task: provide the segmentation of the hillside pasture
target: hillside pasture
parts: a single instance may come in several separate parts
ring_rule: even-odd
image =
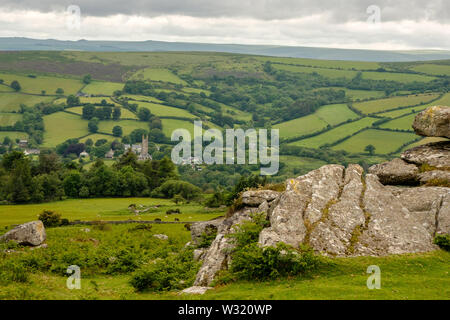
[[[194,136],[194,126],[193,122],[183,120],[171,119],[162,119],[163,131],[166,136],[170,138],[172,134],[172,132],[176,130],[177,129],[186,129],[190,132],[191,138],[191,140]]]
[[[333,126],[344,122],[350,119],[352,120],[360,117],[356,113],[351,110],[344,104],[335,104],[331,105],[326,105],[319,108],[315,113],[318,117],[327,123]]]
[[[21,92],[35,94],[41,94],[42,90],[45,90],[47,95],[55,95],[58,88],[62,88],[65,95],[74,94],[82,88],[83,84],[81,80],[68,78],[58,77],[53,77],[40,75],[36,75],[36,78],[32,78],[25,75],[21,75],[6,73],[0,73],[0,79],[3,79],[5,84],[10,85],[12,81],[16,80],[20,83],[21,87]]]
[[[132,80],[143,80],[158,81],[171,83],[178,84],[186,85],[186,82],[167,69],[148,68],[137,71],[129,78]]]
[[[378,80],[394,81],[402,83],[421,82],[429,82],[437,78],[429,76],[423,75],[403,73],[378,72],[363,72],[363,79]]]
[[[423,64],[415,66],[414,66],[408,69],[418,72],[432,75],[441,76],[450,76],[450,66],[448,65],[427,64]]]
[[[95,133],[96,134],[91,134],[79,140],[80,142],[85,143],[86,141],[86,140],[90,139],[95,143],[96,141],[104,139],[110,142],[114,141],[116,139],[120,140],[120,137],[115,137],[110,135]]]
[[[424,138],[417,142],[411,144],[402,149],[402,152],[409,149],[419,146],[424,145],[430,143],[445,141],[450,141],[449,139],[437,137],[424,137]]]
[[[126,94],[121,96],[121,97],[128,98],[132,101],[128,103],[134,103],[133,100],[138,101],[151,102],[160,103],[164,102],[154,97],[150,96],[139,95]]]
[[[354,107],[359,110],[365,114],[371,114],[389,110],[402,107],[419,105],[420,104],[424,104],[430,101],[439,97],[439,94],[416,94],[418,95],[400,96],[383,99],[367,101],[353,104]]]
[[[133,130],[138,129],[144,129],[148,131],[149,127],[148,122],[137,121],[131,120],[120,120],[116,121],[112,120],[104,120],[99,122],[99,128],[98,132],[101,133],[112,133],[114,126],[121,126],[123,131],[123,135],[129,135]]]
[[[413,123],[416,116],[416,114],[410,114],[393,120],[382,124],[381,126],[380,124],[380,128],[395,129],[402,130],[406,130],[413,131],[412,124]]]
[[[11,126],[15,124],[18,121],[22,120],[22,114],[12,113],[0,113],[0,126]]]
[[[19,93],[13,93],[0,93],[0,112],[11,112],[20,110],[20,105],[23,104],[27,106],[31,107],[40,102],[50,102],[55,98],[53,97],[34,95],[30,95]]]
[[[365,153],[364,149],[368,145],[372,145],[376,148],[375,153],[380,154],[388,154],[396,151],[405,143],[411,142],[418,138],[418,136],[412,133],[394,132],[373,129],[369,129],[361,132],[354,136],[333,147],[334,150],[344,150],[351,153]]]
[[[372,118],[367,117],[354,122],[349,123],[341,125],[326,132],[316,136],[309,138],[303,139],[289,144],[292,145],[305,147],[312,148],[318,148],[325,144],[331,144],[337,141],[357,132],[362,129],[369,127],[378,119]]]
[[[183,109],[168,106],[159,104],[142,102],[137,102],[137,103],[141,108],[145,108],[151,111],[151,113],[159,117],[176,117],[193,119],[198,118],[187,111]]]
[[[14,141],[17,139],[28,139],[28,135],[26,132],[10,131],[0,131],[0,143],[2,143],[5,137],[9,137],[10,139]]]
[[[114,91],[123,89],[124,85],[123,83],[107,82],[101,81],[93,81],[85,87],[83,88],[82,92],[92,95],[101,95],[112,96],[114,92]]]
[[[59,144],[71,138],[77,138],[88,134],[88,121],[80,118],[82,117],[64,112],[58,112],[43,117],[44,121],[45,130],[44,135],[44,140],[43,147],[54,147]]]
[[[280,123],[272,126],[275,129],[279,129],[280,137],[283,138],[290,138],[297,137],[319,131],[324,128],[328,125],[325,121],[318,117],[315,113],[307,116]]]

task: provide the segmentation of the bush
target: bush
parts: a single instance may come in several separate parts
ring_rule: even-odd
[[[16,282],[21,283],[25,283],[29,281],[29,272],[25,266],[19,261],[8,260],[0,266],[0,283]]]
[[[235,249],[231,253],[232,261],[230,269],[231,274],[237,279],[248,280],[263,280],[275,278],[281,276],[293,276],[305,273],[318,267],[321,261],[319,257],[315,255],[312,249],[306,247],[298,250],[283,243],[278,243],[276,247],[262,247],[257,243],[261,230],[269,224],[264,214],[253,214],[251,222],[245,222],[235,227],[235,232],[229,235],[236,245]],[[231,277],[228,273],[227,278]]]
[[[46,210],[44,210],[39,216],[39,221],[40,219],[43,223],[45,227],[55,227],[60,226],[62,222],[60,214],[58,214],[52,211]]]
[[[217,229],[213,228],[215,229],[206,229],[201,235],[199,243],[197,247],[200,248],[209,248],[216,237],[217,235]]]
[[[446,234],[444,235],[436,235],[435,240],[434,238],[434,243],[444,250],[449,251],[450,251],[450,235]]]
[[[192,285],[199,267],[199,263],[195,262],[193,259],[192,249],[185,249],[176,255],[170,255],[164,259],[158,259],[151,262],[146,266],[140,269],[133,274],[130,283],[137,291],[160,291],[179,290]]]

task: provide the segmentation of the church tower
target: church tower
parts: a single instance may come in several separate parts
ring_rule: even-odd
[[[141,153],[140,154],[138,158],[138,160],[152,160],[152,158],[150,154],[149,156],[148,149],[148,136],[142,135]]]

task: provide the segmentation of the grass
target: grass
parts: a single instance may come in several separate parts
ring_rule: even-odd
[[[26,139],[28,138],[28,134],[26,132],[8,131],[0,131],[0,143],[2,143],[4,138],[7,137],[8,137],[14,141],[17,139]]]
[[[125,94],[127,95],[123,95],[120,97],[129,98],[133,100],[140,101],[152,102],[161,103],[162,103],[162,101],[156,98],[151,96],[135,95],[129,94]],[[131,101],[130,103],[132,103]]]
[[[3,79],[5,84],[9,85],[12,81],[16,80],[20,83],[22,92],[27,93],[37,94],[41,94],[42,90],[45,90],[47,94],[54,95],[58,88],[62,88],[65,95],[74,94],[80,90],[83,85],[81,80],[58,77],[54,77],[39,75],[36,76],[36,78],[31,78],[26,75],[19,75],[7,73],[0,73],[0,79]]]
[[[421,64],[423,65],[419,65],[409,68],[411,70],[427,74],[439,76],[450,76],[450,66],[446,65],[425,64]]]
[[[54,99],[54,97],[42,96],[30,95],[18,93],[0,93],[0,112],[11,112],[20,110],[20,105],[23,104],[31,107],[40,102],[49,102]]]
[[[190,132],[191,136],[191,140],[193,138],[194,134],[194,126],[193,122],[186,121],[184,120],[166,119],[162,119],[163,131],[166,136],[170,138],[172,134],[173,131],[177,129],[186,129]]]
[[[279,129],[281,139],[282,138],[289,138],[296,137],[315,132],[319,131],[329,125],[315,114],[307,116],[281,123],[273,126],[275,129]]]
[[[196,221],[212,219],[223,214],[225,210],[221,209],[207,211],[202,207],[195,203],[185,204],[177,206],[169,199],[142,198],[105,198],[101,199],[72,199],[48,203],[20,205],[0,205],[0,226],[9,226],[13,224],[18,224],[30,221],[37,220],[39,214],[44,210],[51,210],[61,214],[62,218],[66,218],[70,220],[82,220],[86,221],[99,220],[153,220],[158,217],[163,221],[174,221],[175,217],[180,219],[180,221]],[[130,204],[143,205],[148,206],[161,205],[156,209],[151,213],[136,215],[127,209]],[[171,215],[166,216],[165,212],[169,209],[173,209],[178,207],[183,214]]]
[[[153,114],[159,117],[180,117],[193,119],[198,118],[187,111],[182,109],[168,106],[159,104],[143,102],[137,102],[140,108],[141,107],[146,108],[150,110],[152,114]]]
[[[0,126],[4,126],[13,125],[18,121],[22,120],[22,114],[10,113],[0,113]]]
[[[358,115],[351,110],[344,104],[334,104],[332,105],[326,105],[319,108],[315,113],[318,117],[327,123],[331,125],[336,125],[344,122],[350,119],[355,119],[359,117]]]
[[[316,73],[327,78],[347,78],[349,79],[353,78],[357,75],[357,71],[345,70],[328,69],[324,68],[310,67],[297,66],[293,65],[288,65],[276,64],[272,66],[275,68],[273,69],[286,71],[291,72],[306,73],[311,74]]]
[[[59,144],[71,138],[77,138],[88,134],[88,121],[82,119],[78,116],[64,112],[59,112],[49,115],[43,117],[44,121],[45,130],[44,135],[44,141],[43,146],[48,147],[54,147]]]
[[[79,140],[83,143],[87,140],[90,139],[92,139],[94,143],[98,140],[102,139],[106,139],[109,142],[111,142],[115,140],[116,139],[120,140],[122,138],[118,137],[114,137],[109,135],[101,134],[95,133],[97,134],[91,134]]]
[[[144,80],[159,81],[172,83],[186,85],[186,82],[171,72],[170,70],[166,69],[147,68],[145,69],[139,70],[138,72],[134,73],[131,77],[132,80]]]
[[[112,120],[103,120],[105,121],[100,121],[99,126],[99,130],[97,130],[101,133],[112,133],[114,126],[121,126],[123,131],[123,136],[128,135],[134,130],[137,129],[144,129],[148,131],[149,127],[148,122],[137,121],[131,120],[120,120],[116,121]]]
[[[411,144],[405,147],[402,151],[403,151],[419,146],[430,143],[438,142],[443,141],[449,141],[449,139],[437,137],[425,137],[419,141]]]
[[[380,154],[387,154],[395,151],[401,147],[405,143],[415,140],[418,136],[412,133],[392,132],[373,129],[368,129],[333,147],[332,149],[339,150],[344,150],[353,153],[365,153],[364,148],[371,143],[376,148],[375,153]]]
[[[341,87],[323,87],[325,88],[321,88],[313,90],[314,91],[326,90],[330,89],[337,90],[343,90],[346,92],[346,96],[351,98],[353,101],[369,99],[376,98],[381,98],[385,96],[385,92],[381,91],[376,91],[349,89]]]
[[[85,87],[84,87],[82,91],[87,94],[102,95],[112,96],[115,90],[122,90],[124,86],[125,85],[121,83],[109,82],[97,81],[93,81]]]
[[[394,81],[402,83],[421,82],[429,82],[436,79],[435,77],[414,74],[402,73],[377,72],[363,72],[363,79],[378,80]]]
[[[125,108],[121,107],[121,119],[138,119],[136,115],[136,114]],[[69,111],[75,113],[79,115],[82,115],[82,111],[83,107],[79,106],[80,107],[75,107],[64,109],[67,111]]]
[[[356,103],[353,106],[360,111],[365,114],[370,114],[397,108],[402,107],[424,104],[438,97],[438,94],[419,94],[417,95],[401,96],[389,98]]]
[[[331,68],[335,68],[347,70],[375,70],[379,68],[380,64],[376,62],[351,61],[335,60],[320,60],[316,59],[296,58],[269,57],[268,57],[256,57],[254,58],[263,62],[268,61],[287,64],[294,64],[314,67]]]
[[[382,128],[394,129],[407,130],[413,131],[412,124],[416,116],[416,114],[410,114],[385,123],[379,126]]]
[[[331,144],[350,135],[355,133],[364,128],[369,127],[378,119],[366,117],[360,120],[339,126],[319,135],[309,138],[301,140],[291,143],[291,145],[313,148],[318,148],[325,144]]]
[[[189,87],[185,87],[181,90],[187,93],[195,93],[199,94],[203,92],[206,96],[208,96],[212,93],[209,90],[194,88]]]

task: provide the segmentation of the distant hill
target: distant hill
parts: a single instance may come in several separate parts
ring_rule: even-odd
[[[438,50],[387,51],[346,49],[322,48],[291,46],[259,45],[223,44],[191,43],[180,42],[148,41],[90,41],[86,40],[72,41],[63,41],[50,39],[42,40],[23,38],[9,38],[5,37],[0,39],[0,50],[70,50],[93,51],[103,52],[106,51],[129,52],[138,51],[185,51],[218,52],[249,54],[269,56],[321,59],[330,60],[372,61],[375,62],[397,62],[420,61],[450,59],[450,51]]]

